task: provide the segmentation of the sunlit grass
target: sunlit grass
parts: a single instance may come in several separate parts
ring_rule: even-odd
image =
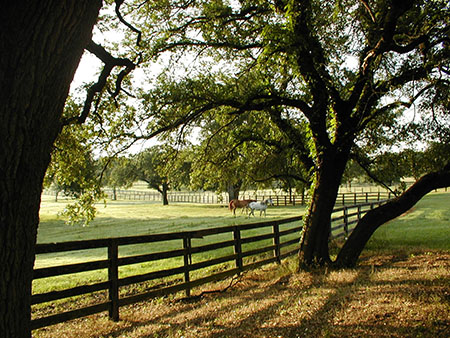
[[[233,315],[247,317],[248,311],[263,308],[267,305],[265,300],[272,301],[279,297],[279,305],[275,306],[273,320],[264,315],[264,322],[258,322],[259,315],[252,316],[256,322],[255,327],[267,327],[273,324],[279,329],[278,321],[281,317],[286,325],[295,325],[312,336],[348,336],[356,332],[358,336],[364,336],[373,331],[379,336],[386,330],[380,323],[386,323],[401,336],[421,336],[417,333],[427,332],[436,337],[448,316],[448,310],[445,306],[445,286],[448,281],[448,254],[440,252],[450,250],[450,193],[432,193],[427,196],[409,212],[381,227],[373,236],[364,253],[365,257],[356,269],[337,271],[319,271],[294,273],[297,261],[295,257],[284,261],[276,275],[269,274],[270,266],[252,273],[250,279],[238,285],[236,297],[212,297],[204,304],[211,304],[212,308],[205,308],[204,313],[217,313],[217,307],[230,305],[233,311],[223,310],[223,316],[205,325],[207,333],[216,323],[236,320]],[[235,219],[226,207],[213,205],[174,204],[165,207],[157,203],[138,201],[109,202],[106,207],[98,204],[99,214],[95,221],[87,227],[65,225],[63,220],[57,217],[57,212],[64,207],[65,201],[57,203],[44,199],[38,241],[42,243],[173,232],[239,224],[295,216],[304,213],[304,207],[275,207],[269,209],[267,218],[247,218],[239,213]],[[107,280],[107,273],[104,269],[88,272],[37,280],[33,284],[34,294]],[[106,249],[86,250],[77,252],[39,255],[35,266],[48,266],[68,264],[80,261],[106,259]],[[95,295],[79,297],[33,306],[33,316],[39,317],[93,303],[106,297],[106,291]],[[175,305],[159,299],[134,305],[131,310],[121,309],[121,323],[136,322],[137,313],[148,316],[143,319],[144,323],[153,322],[155,314],[164,309],[172,309]],[[66,323],[39,330],[39,335],[45,336],[48,328],[48,337],[62,336],[51,330],[62,330],[71,325],[81,325],[87,336],[93,336],[99,322],[104,324],[104,332],[95,336],[106,336],[112,323],[97,315],[92,325],[85,324],[88,319]],[[182,258],[148,263],[141,263],[119,268],[119,274],[121,278],[154,270],[160,270],[183,265]],[[169,243],[142,244],[119,248],[119,256],[135,255],[145,251],[167,251],[181,246],[180,240]],[[160,280],[120,289],[121,297],[129,293],[142,292]],[[216,266],[191,273],[192,281],[223,267]],[[229,238],[230,234],[220,234],[227,237],[193,239],[193,245],[201,245],[203,240],[220,241]],[[193,263],[211,258],[218,253],[209,252],[193,256]],[[78,335],[79,329],[69,328],[66,332],[72,332],[74,337]],[[222,251],[220,255],[232,254],[232,248],[227,248],[228,252]],[[251,283],[263,282],[261,290]],[[153,336],[150,330],[141,336]],[[275,290],[267,289],[268,284],[274,285]],[[420,322],[427,331],[414,324]],[[182,274],[171,278],[183,279]],[[234,298],[239,305],[231,305]],[[206,288],[218,288],[209,284]],[[127,310],[132,314],[127,317]]]
[[[270,207],[267,212],[267,217],[253,217],[249,219],[238,211],[235,218],[225,206],[217,205],[175,203],[165,206],[155,202],[141,201],[110,201],[106,204],[97,204],[98,214],[95,220],[87,227],[66,225],[57,215],[66,205],[67,201],[54,202],[50,197],[44,197],[40,213],[41,219],[38,234],[38,243],[58,242],[112,237],[133,236],[194,230],[284,218],[301,215],[305,211],[303,206],[291,207]],[[409,212],[379,228],[369,242],[365,252],[405,251],[410,252],[420,249],[450,250],[450,193],[432,193],[427,196]],[[34,267],[54,266],[107,258],[106,248],[101,249],[38,255]],[[60,289],[85,283],[87,276],[90,282],[106,280],[105,271],[94,271],[86,273],[70,275],[34,281],[34,293]],[[119,256],[128,256],[151,252],[166,251],[182,248],[182,241],[177,241],[125,246],[119,248]],[[180,260],[167,259],[145,264],[137,264],[120,268],[120,277],[180,266]],[[232,254],[232,248],[226,248],[218,252],[209,252],[193,256],[194,262],[205,260],[214,256]],[[221,234],[193,241],[194,246],[231,239],[229,234]],[[255,230],[251,230],[246,235],[255,234]]]
[[[38,243],[55,242],[113,237],[131,236],[149,234],[175,232],[234,225],[260,221],[298,216],[304,213],[304,206],[290,207],[269,207],[266,218],[257,216],[248,218],[238,210],[234,218],[228,209],[221,205],[194,204],[188,203],[173,203],[164,207],[160,202],[138,201],[108,201],[107,205],[97,204],[98,215],[88,227],[66,225],[63,219],[57,216],[58,212],[62,211],[68,201],[55,202],[44,196],[40,214],[41,221],[38,231]]]
[[[394,220],[380,227],[375,233],[368,244],[367,249],[386,250],[406,250],[427,249],[450,250],[450,193],[431,193],[416,204],[410,211]]]
[[[267,217],[258,217],[247,218],[245,214],[237,213],[237,217],[233,217],[228,208],[218,205],[175,203],[165,206],[160,203],[145,201],[110,201],[106,204],[97,204],[98,214],[94,221],[88,226],[70,226],[65,224],[63,219],[58,216],[68,202],[64,200],[57,202],[50,198],[44,196],[40,213],[41,220],[38,232],[38,243],[46,243],[85,240],[114,237],[134,236],[197,230],[216,227],[220,227],[297,216],[304,212],[304,207],[270,207],[267,211]],[[69,287],[106,280],[105,271],[93,271],[91,272],[74,274],[33,281],[33,287],[34,293],[40,293],[52,290],[59,290]],[[76,251],[38,255],[35,264],[35,268],[76,263],[95,260],[103,260],[107,258],[107,248],[100,249]],[[135,264],[119,268],[119,278],[177,267],[183,264],[182,258],[172,258],[146,263]],[[174,250],[182,248],[182,240],[169,241],[125,246],[119,247],[119,257]],[[233,254],[233,248],[225,248],[216,251],[193,255],[193,263],[217,257]],[[232,239],[230,232],[206,237],[198,240],[193,239],[193,245],[203,245]],[[271,230],[266,229],[260,230],[249,230],[243,237]]]

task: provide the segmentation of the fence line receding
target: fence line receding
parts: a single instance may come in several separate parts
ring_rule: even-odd
[[[34,269],[33,280],[102,269],[107,270],[107,280],[61,290],[32,295],[32,305],[39,304],[100,291],[107,291],[108,297],[100,303],[44,317],[32,319],[32,328],[34,329],[108,310],[111,319],[119,320],[119,307],[147,299],[183,291],[189,296],[193,288],[208,283],[226,278],[247,270],[256,268],[269,263],[277,262],[297,252],[301,229],[301,216],[287,219],[248,224],[174,233],[66,242],[60,243],[38,244],[36,248],[36,255],[101,248],[107,252],[107,258],[93,261]],[[171,250],[145,253],[122,257],[119,253],[121,248],[131,245],[148,244],[149,251],[155,242],[176,241],[180,247]],[[151,263],[169,259],[178,259],[179,265],[163,264],[160,269],[129,276],[121,277],[121,268],[136,264]],[[159,281],[165,278],[172,278],[137,294],[121,294],[121,288],[144,282]],[[217,239],[203,244],[204,240],[213,236]],[[204,258],[213,251],[220,253],[217,255],[211,254],[212,258]],[[206,274],[198,271],[208,269]]]
[[[67,298],[100,292],[107,293],[107,297],[99,303],[61,313],[47,315],[32,319],[32,328],[34,329],[101,312],[108,311],[111,319],[119,320],[119,307],[155,297],[163,296],[183,291],[190,297],[193,288],[215,281],[222,280],[248,270],[281,260],[298,252],[300,236],[302,228],[301,224],[302,216],[285,219],[183,232],[126,237],[42,244],[36,245],[36,254],[40,255],[96,249],[105,249],[105,259],[34,269],[33,280],[97,270],[107,270],[107,279],[62,290],[33,294],[31,301],[33,306]],[[335,208],[332,216],[330,228],[330,239],[348,236],[358,221],[367,211],[388,200],[379,201]],[[133,255],[120,255],[121,249],[135,245],[144,245],[148,252],[144,251]],[[147,270],[143,268],[135,269],[140,273],[132,274],[122,269],[139,264],[153,264],[161,268]],[[144,282],[154,282],[139,293],[127,293],[126,287],[137,285]],[[151,250],[156,243],[177,243],[175,249]]]

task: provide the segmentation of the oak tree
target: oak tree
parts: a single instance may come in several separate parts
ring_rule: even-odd
[[[82,54],[91,39],[92,30],[97,18],[102,2],[98,0],[61,0],[49,1],[10,1],[3,3],[0,15],[0,98],[2,103],[0,111],[0,263],[2,270],[0,277],[0,333],[6,337],[30,337],[30,309],[32,276],[37,229],[39,220],[39,209],[44,175],[50,160],[53,144],[63,125],[61,117],[70,85]]]
[[[242,123],[256,128],[258,120],[270,121],[274,133],[281,133],[292,142],[290,147],[313,173],[312,200],[305,219],[299,259],[301,266],[332,264],[327,246],[331,214],[347,163],[360,146],[370,144],[372,136],[399,141],[400,133],[392,128],[394,122],[400,126],[406,109],[426,98],[447,91],[449,86],[449,48],[448,3],[444,1],[397,1],[393,0],[365,1],[253,1],[230,2],[222,1],[170,2],[156,7],[160,14],[142,24],[142,30],[152,32],[152,41],[146,41],[156,55],[168,55],[173,57],[159,86],[144,97],[150,112],[156,112],[154,125],[167,128],[174,121],[183,121],[183,125],[202,126],[202,120],[214,114],[231,117],[241,116]],[[366,224],[368,217],[360,223],[335,263],[342,266],[354,264],[372,231]],[[429,190],[418,188],[379,210],[387,216],[377,218],[384,221],[397,216],[398,204],[409,207]],[[430,105],[421,109],[420,114],[438,116],[438,120],[448,126],[448,110],[437,109],[439,102],[430,100]],[[444,167],[437,173],[424,179],[428,187],[448,186],[448,167]],[[182,54],[191,60],[176,72]],[[225,122],[220,128],[228,127]],[[359,248],[352,251],[348,247]]]

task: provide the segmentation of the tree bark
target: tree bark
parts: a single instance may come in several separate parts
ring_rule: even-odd
[[[239,182],[238,184],[234,183],[228,183],[227,188],[228,195],[229,197],[229,201],[233,200],[234,199],[238,199],[239,197],[240,189],[241,185]]]
[[[53,143],[61,129],[61,117],[72,79],[85,47],[90,40],[92,32],[101,4],[100,0],[49,0],[45,1],[11,1],[3,5],[0,14],[0,103],[0,186],[0,265],[2,269],[0,276],[0,332],[3,337],[30,337],[31,306],[30,306],[35,247],[39,220],[39,210],[43,179],[49,162]]]
[[[416,203],[428,193],[435,189],[442,188],[450,186],[450,165],[447,165],[444,170],[427,174],[419,180],[401,195],[395,199],[379,207],[369,211],[364,216],[359,222],[340,251],[334,264],[338,267],[354,267],[362,251],[370,238],[373,234],[380,226],[404,213],[414,206]]]
[[[117,190],[115,186],[113,188],[113,195],[112,200],[116,201],[117,199]]]
[[[162,194],[163,205],[169,205],[168,196],[168,192],[169,188],[167,183],[163,183],[162,186],[161,194]]]
[[[347,149],[339,152],[329,151],[323,158],[316,173],[316,182],[307,216],[304,222],[299,254],[299,269],[308,268],[315,265],[323,265],[331,263],[329,255],[328,242],[329,237],[331,216],[335,203],[348,156],[349,150]]]

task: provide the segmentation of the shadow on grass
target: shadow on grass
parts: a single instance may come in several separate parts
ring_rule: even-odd
[[[421,269],[410,271],[408,262],[416,262],[405,257],[401,259],[397,257],[386,258],[374,268],[372,264],[360,266],[356,270],[336,271],[319,270],[286,275],[276,278],[276,268],[252,273],[244,277],[237,286],[225,293],[209,295],[194,303],[162,301],[153,305],[149,303],[123,309],[123,320],[106,334],[110,337],[289,337],[447,337],[449,332],[449,312],[448,283],[450,276],[447,256],[445,269],[434,264],[435,272],[425,266]]]

